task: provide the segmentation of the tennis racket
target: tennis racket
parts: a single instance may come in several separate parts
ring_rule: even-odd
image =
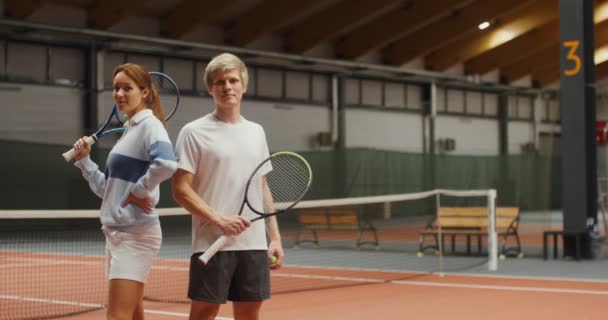
[[[238,214],[241,215],[246,204],[257,216],[251,222],[267,218],[287,211],[294,207],[304,196],[309,188],[312,180],[312,171],[307,161],[301,156],[292,152],[279,152],[273,154],[258,165],[253,172],[246,183],[245,194]],[[205,265],[218,251],[222,249],[228,240],[228,236],[222,234],[199,258],[201,264]],[[273,170],[265,175],[270,194],[271,197],[263,196],[263,201],[250,201],[259,198],[260,191],[264,194],[260,177],[263,172],[266,172],[270,165]]]
[[[169,113],[165,115],[165,119],[168,120],[174,115],[178,108],[180,99],[180,94],[177,86],[174,80],[164,73],[156,72],[150,72],[153,84],[159,95],[161,105],[165,110],[170,110]],[[101,137],[111,134],[118,133],[123,133],[125,129],[123,125],[126,120],[126,116],[120,113],[116,104],[114,104],[111,112],[105,123],[92,135],[85,138],[86,142],[91,145],[95,144]],[[72,160],[76,154],[76,150],[73,148],[63,154],[63,157],[67,163]]]

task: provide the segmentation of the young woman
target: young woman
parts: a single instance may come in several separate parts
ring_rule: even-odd
[[[102,229],[106,238],[107,276],[109,281],[108,319],[143,319],[143,301],[144,284],[148,273],[161,245],[162,237],[159,219],[155,207],[159,200],[159,184],[173,175],[177,167],[172,145],[164,126],[164,115],[157,91],[152,82],[150,74],[144,67],[133,64],[124,64],[116,67],[113,72],[113,97],[120,112],[127,115],[126,130],[112,149],[107,159],[105,171],[101,172],[89,156],[91,148],[82,137],[73,146],[78,152],[75,165],[79,168],[95,194],[102,198],[101,213]]]

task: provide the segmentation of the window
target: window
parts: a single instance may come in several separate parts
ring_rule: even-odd
[[[467,91],[465,96],[466,102],[466,113],[468,114],[475,115],[479,115],[483,114],[483,95],[481,92],[471,91]]]
[[[59,81],[68,80],[74,84],[79,83],[83,83],[85,79],[85,59],[83,50],[67,48],[61,48],[50,48],[50,68],[49,75],[51,80]]]
[[[164,63],[163,72],[170,76],[176,83],[178,87],[181,91],[190,91],[196,89],[193,87],[194,77],[194,71],[195,65],[192,60],[188,60],[169,58],[165,58]]]
[[[452,113],[464,113],[464,91],[460,90],[452,89],[448,89],[447,92],[447,112]]]
[[[104,87],[110,89],[108,88],[112,88],[113,82],[113,70],[116,66],[121,64],[125,62],[126,56],[124,53],[114,52],[106,52],[103,63]]]
[[[286,98],[291,99],[308,100],[310,93],[310,74],[302,72],[297,72],[289,71],[285,73],[286,79],[285,78],[286,94]]]
[[[360,86],[360,80],[356,79],[346,79],[344,84],[345,86],[345,103],[351,105],[359,105],[360,103],[360,98],[359,100],[360,94],[360,90],[359,84]]]
[[[283,72],[279,70],[258,68],[258,89],[257,96],[264,97],[268,97],[279,98],[283,97]]]
[[[15,43],[8,43],[8,61],[6,73],[10,78],[19,80],[43,82],[43,81],[47,80],[47,47],[45,46],[22,43]]]
[[[498,115],[498,95],[493,93],[484,93],[483,96],[483,113],[484,115],[494,117]]]
[[[419,85],[406,85],[406,89],[407,91],[406,95],[407,97],[406,108],[409,109],[422,110],[423,108],[423,97],[422,93],[423,91],[423,87]],[[438,95],[439,97],[439,93],[438,91]]]
[[[384,87],[385,91],[385,106],[392,108],[404,108],[406,103],[406,98],[407,100],[406,94],[407,86],[400,83],[386,82]]]
[[[312,89],[313,93],[312,96],[312,100],[316,102],[321,102],[326,104],[331,102],[330,93],[330,82],[331,80],[330,76],[314,74],[312,77]]]

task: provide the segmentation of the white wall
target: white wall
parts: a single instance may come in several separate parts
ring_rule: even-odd
[[[213,103],[211,99],[207,98],[195,97],[188,96],[186,97],[181,97],[178,111],[174,115],[167,124],[167,130],[173,143],[176,141],[179,131],[185,124],[194,120],[212,111],[213,111]],[[106,120],[114,104],[111,91],[104,91],[99,95],[98,104],[98,126],[101,126]],[[110,148],[115,142],[118,137],[105,137],[99,141],[103,147]]]
[[[19,141],[55,144],[71,144],[80,134],[81,110],[83,94],[79,89],[31,85],[14,84],[2,83],[0,87],[0,99],[2,103],[3,115],[0,119],[0,139]]]
[[[284,150],[299,151],[309,150],[319,148],[314,142],[317,132],[326,132],[330,130],[330,108],[321,106],[312,106],[262,102],[245,100],[242,105],[241,110],[243,116],[249,120],[256,122],[262,125],[265,129],[270,149],[274,151]]]
[[[404,112],[399,109],[422,110],[422,90],[416,85],[401,86],[386,81],[384,102],[388,108],[396,111],[349,108],[345,114],[346,147],[363,147],[418,152],[423,150],[423,122],[421,113]],[[0,138],[19,137],[31,141],[71,144],[80,134],[82,95],[78,90],[56,87],[18,85],[22,92],[0,90],[0,96],[10,106],[18,103],[31,112],[17,116],[15,123],[28,122],[27,127],[36,127],[35,123],[46,123],[40,128],[46,133],[16,135],[14,125],[0,132]],[[245,98],[242,111],[244,116],[263,125],[267,129],[268,139],[272,149],[306,150],[318,148],[313,142],[317,133],[329,131],[331,127],[331,112],[328,106],[312,106],[288,103],[255,101]],[[498,120],[462,116],[449,116],[440,114],[437,118],[435,139],[450,138],[456,139],[456,149],[452,154],[498,154]],[[45,48],[22,44],[10,44],[8,70],[0,70],[15,75],[34,76],[31,80],[44,81],[45,60],[47,52]],[[207,97],[183,96],[180,109],[167,128],[174,142],[180,128],[187,123],[213,110],[212,100]],[[33,15],[32,21],[43,23],[59,20],[65,25],[83,27],[86,23],[86,11],[48,3]],[[84,58],[73,51],[53,48],[51,52],[51,80],[55,76],[74,78],[83,73]],[[496,107],[491,97],[484,96],[485,112],[481,107],[482,96],[450,90],[447,95],[450,102],[447,112],[463,112],[466,105],[467,113],[493,115],[487,111]],[[191,61],[168,58],[165,62],[165,70],[186,90],[192,90],[192,71],[197,77],[198,88],[204,90],[200,78],[204,64],[198,61],[194,71]],[[159,31],[158,19],[130,16],[110,28],[110,31],[156,36]],[[258,95],[281,99],[282,72],[258,69]],[[286,92],[290,98],[306,99],[310,90],[307,76],[296,72],[288,72]],[[530,124],[517,122],[509,124],[509,150],[519,153],[519,144],[530,141]],[[375,105],[382,102],[383,87],[373,80],[363,80],[361,100],[365,104]],[[200,39],[211,43],[221,41],[224,32],[214,28],[198,28],[185,36],[190,40]],[[124,61],[124,54],[106,54],[101,76],[106,84],[111,83],[111,69]],[[248,47],[265,50],[277,50],[281,48],[281,40],[269,34],[255,41]],[[99,96],[99,122],[103,124],[113,103],[110,92],[105,90]],[[327,96],[326,79],[316,75],[312,82],[313,100],[320,100]],[[129,61],[145,65],[152,70],[160,69],[160,58],[129,54]],[[310,50],[313,56],[332,56],[332,46],[320,45]],[[378,52],[371,52],[359,58],[359,62],[378,63]],[[414,59],[404,66],[415,68],[423,66],[423,59]],[[450,67],[447,73],[462,74],[462,64]],[[47,111],[60,105],[64,116],[55,116]],[[359,96],[348,94],[345,103],[358,103]],[[494,72],[484,75],[484,81],[497,78]],[[54,119],[69,118],[67,122],[57,125]],[[356,81],[347,81],[347,87],[359,87]],[[440,99],[437,105],[441,111],[444,100]],[[114,142],[109,140],[105,144],[110,145]],[[64,133],[56,134],[57,129]]]
[[[498,120],[464,117],[440,115],[436,119],[436,133],[435,138],[440,139],[451,138],[455,140],[455,150],[449,152],[449,154],[478,155],[493,155],[498,154]]]
[[[508,154],[517,154],[521,153],[521,146],[526,143],[534,143],[535,139],[534,135],[535,135],[533,123],[520,121],[516,122],[511,120],[508,125]]]
[[[247,119],[258,123],[264,127],[271,150],[282,150],[303,151],[317,148],[311,141],[318,132],[330,130],[330,111],[327,107],[300,105],[281,104],[249,100],[244,98],[241,109],[242,115]],[[196,97],[189,96],[181,98],[179,108],[173,118],[166,125],[171,139],[174,144],[180,131],[184,125],[209,113],[214,111],[213,99],[206,97]],[[99,98],[99,110],[98,117],[100,126],[105,122],[113,105],[112,95],[110,91],[104,91]],[[111,147],[117,139],[105,138],[101,141],[104,147]]]
[[[422,125],[423,123],[421,115],[408,113],[381,111],[365,109],[348,109],[345,114],[346,124],[346,135],[345,140],[347,148],[357,148],[357,147],[392,150],[421,153],[423,150]]]

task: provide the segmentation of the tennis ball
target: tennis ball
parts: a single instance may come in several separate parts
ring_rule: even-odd
[[[271,264],[276,264],[278,262],[278,258],[277,257],[273,255],[273,256],[270,257],[270,260]]]

